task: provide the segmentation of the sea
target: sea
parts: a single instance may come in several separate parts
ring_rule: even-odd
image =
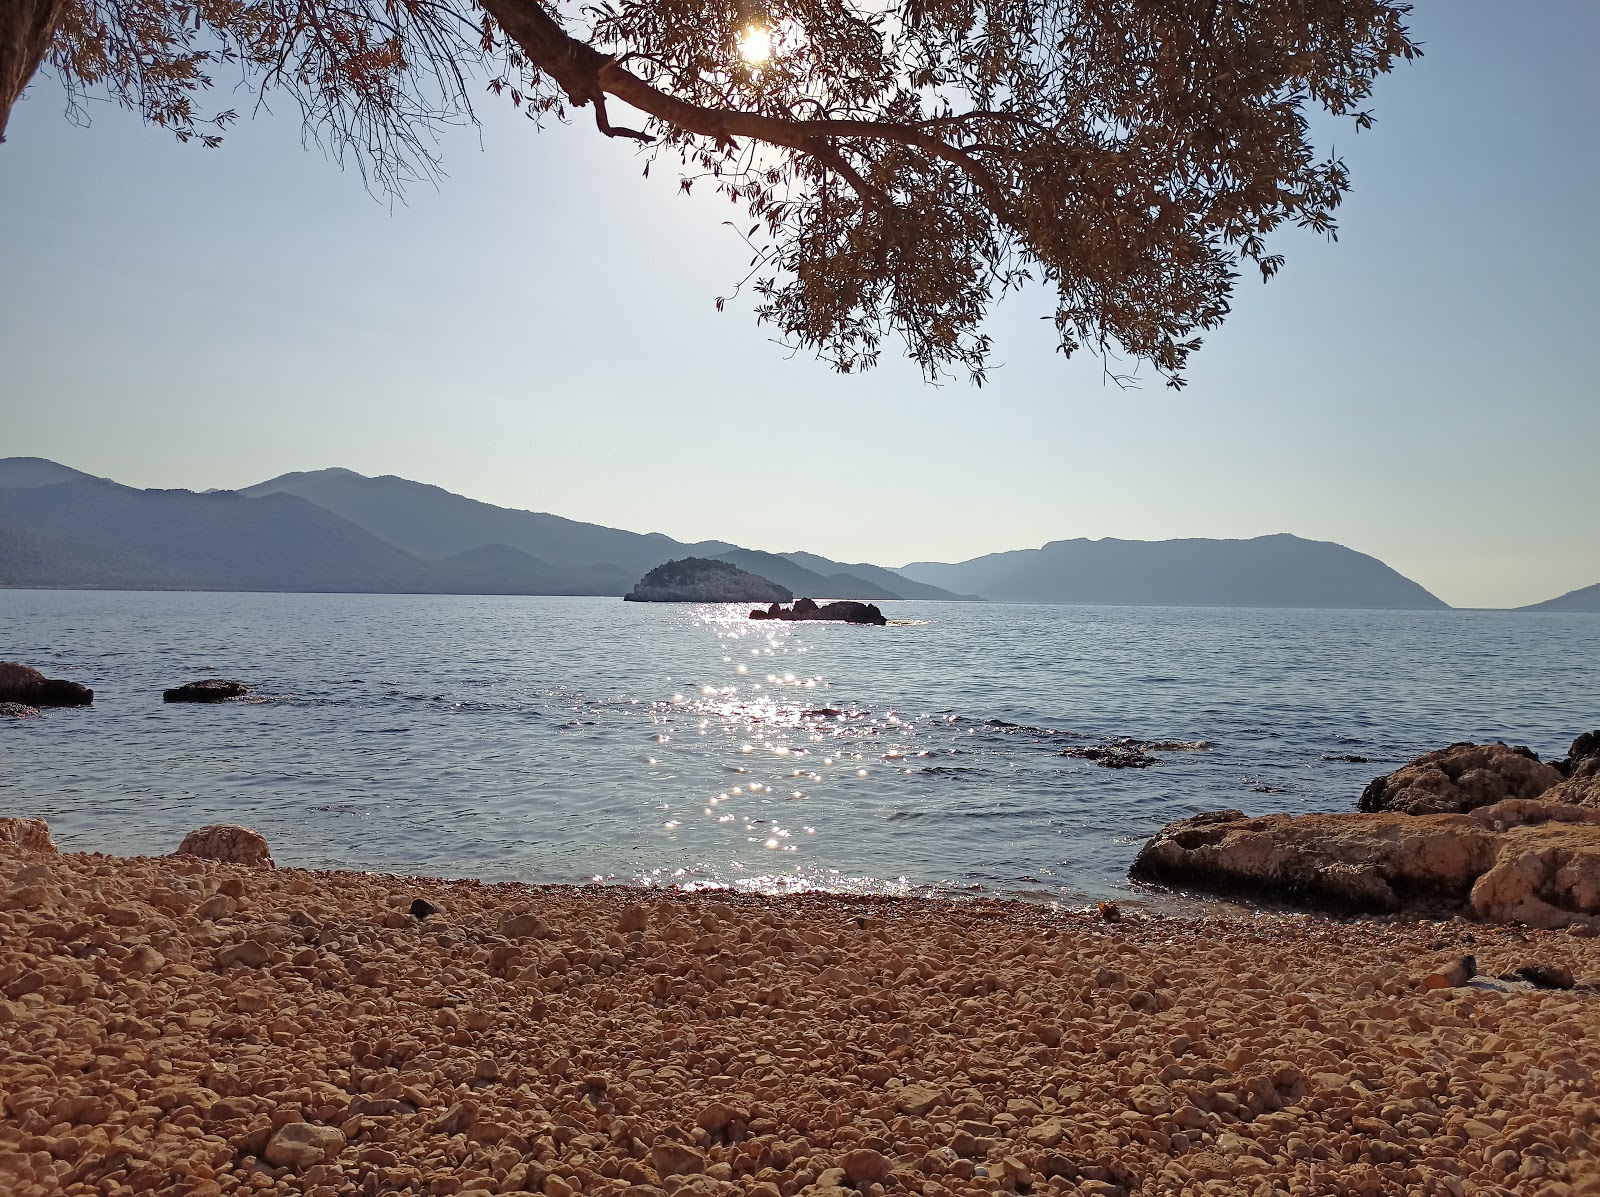
[[[94,705],[0,724],[0,814],[44,817],[62,850],[162,855],[194,827],[226,820],[260,829],[279,865],[502,881],[1039,898],[1072,904],[1111,899],[1158,903],[1168,896],[1130,884],[1125,874],[1140,845],[1164,823],[1227,807],[1253,814],[1353,810],[1364,784],[1424,751],[1458,741],[1501,739],[1559,756],[1577,733],[1600,726],[1600,614],[1066,606],[995,603],[883,603],[889,627],[750,621],[747,606],[638,604],[608,598],[0,591],[0,655],[92,686]],[[252,699],[211,706],[164,704],[162,689],[209,676],[244,680]]]

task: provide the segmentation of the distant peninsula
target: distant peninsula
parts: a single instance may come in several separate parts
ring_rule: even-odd
[[[781,603],[793,600],[793,592],[767,579],[739,568],[727,561],[691,557],[667,562],[652,569],[624,596],[624,601],[647,602]]]
[[[1520,611],[1539,612],[1580,612],[1591,613],[1600,612],[1600,583],[1581,588],[1542,602],[1519,608]]]

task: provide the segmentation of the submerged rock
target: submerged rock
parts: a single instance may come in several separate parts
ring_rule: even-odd
[[[800,598],[788,609],[775,602],[765,610],[753,610],[748,617],[755,620],[810,621],[832,621],[866,625],[885,626],[888,621],[876,604],[847,600],[836,601],[820,605],[808,598]]]
[[[624,597],[625,601],[654,602],[786,602],[794,598],[791,591],[763,577],[747,572],[726,561],[691,557],[667,562],[649,571]]]
[[[39,710],[33,706],[16,702],[0,702],[0,719],[21,719],[39,716]]]
[[[91,705],[94,691],[70,680],[46,678],[38,669],[16,662],[0,662],[0,702],[20,704],[31,707]]]
[[[163,701],[169,703],[217,703],[244,696],[249,692],[249,687],[241,681],[214,678],[197,681],[163,691]]]
[[[1535,799],[1562,781],[1562,774],[1550,765],[1542,763],[1528,748],[1498,742],[1486,745],[1459,743],[1424,755],[1390,774],[1373,780],[1360,797],[1359,810],[1366,812],[1391,812],[1414,815],[1467,812],[1508,799]]]
[[[252,866],[275,867],[265,837],[255,830],[232,824],[215,824],[198,828],[187,835],[177,851],[177,855],[188,855],[219,862]]]
[[[1246,816],[1235,810],[1202,815],[1166,826],[1142,848],[1129,872],[1133,879],[1255,896],[1330,911],[1447,910],[1494,922],[1521,923],[1536,927],[1600,926],[1600,811],[1541,801],[1508,800],[1464,814],[1403,815],[1394,813]]]
[[[40,819],[13,817],[0,818],[0,844],[9,845],[21,851],[54,854],[58,851],[45,821]]]

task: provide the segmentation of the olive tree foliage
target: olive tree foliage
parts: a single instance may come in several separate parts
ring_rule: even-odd
[[[897,338],[928,378],[964,371],[981,384],[990,348],[983,319],[999,296],[1035,281],[1049,289],[1060,351],[1084,348],[1149,366],[1176,387],[1202,333],[1223,321],[1242,270],[1272,276],[1283,263],[1266,238],[1284,223],[1329,234],[1350,182],[1344,163],[1314,145],[1308,117],[1319,108],[1366,128],[1375,79],[1421,52],[1405,25],[1411,5],[1390,0],[0,0],[0,83],[22,70],[16,89],[0,91],[0,120],[40,60],[74,96],[107,95],[181,137],[214,146],[236,111],[211,97],[298,104],[309,135],[387,190],[434,171],[440,129],[469,120],[485,91],[507,98],[537,120],[590,109],[598,132],[672,157],[685,189],[713,187],[749,214],[736,225],[755,253],[749,278],[760,319],[844,372],[865,369]]]

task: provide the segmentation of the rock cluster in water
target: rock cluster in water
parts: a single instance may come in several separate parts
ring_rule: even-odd
[[[788,589],[724,561],[692,557],[668,562],[649,571],[624,597],[624,601],[741,603],[746,602],[787,602],[794,597]]]
[[[1275,815],[1252,819],[1235,810],[1209,813],[1167,825],[1142,848],[1129,872],[1133,879],[1250,895],[1338,911],[1395,911],[1411,908],[1463,913],[1479,919],[1548,928],[1572,926],[1600,932],[1600,734],[1586,732],[1559,763],[1543,764],[1528,748],[1460,743],[1425,755],[1367,786],[1356,814]]]
[[[0,661],[0,703],[13,704],[22,710],[11,709],[5,712],[14,717],[29,714],[27,708],[84,706],[91,704],[94,696],[90,688],[69,680],[47,678],[36,668],[16,662]]]
[[[246,696],[250,692],[247,683],[235,680],[214,678],[196,681],[165,690],[162,695],[165,703],[219,703]]]
[[[556,889],[226,865],[193,856],[133,860],[0,849],[0,1191],[10,1196],[354,1197],[358,1194],[577,1197],[1128,1197],[1132,1194],[1580,1194],[1600,1188],[1599,939],[1451,923],[1344,924],[1265,915],[1250,919],[1072,915],[1032,905]],[[1528,969],[1576,988],[1546,991],[1521,978]]]
[[[810,621],[828,621],[880,626],[885,626],[888,621],[876,604],[847,600],[841,600],[819,605],[812,599],[802,597],[786,608],[776,601],[764,610],[753,610],[748,617],[753,620]]]

